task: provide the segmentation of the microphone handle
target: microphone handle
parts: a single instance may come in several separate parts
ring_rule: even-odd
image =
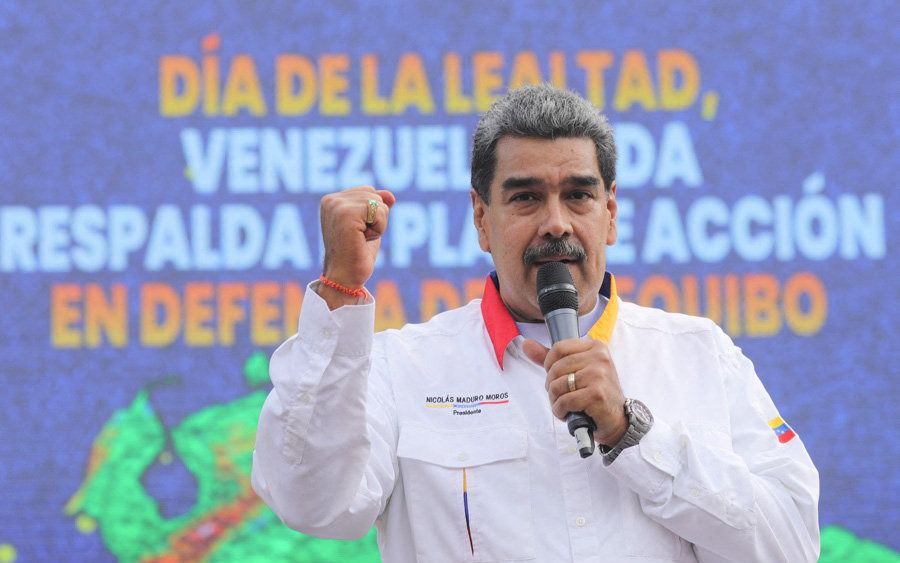
[[[552,343],[554,344],[562,340],[571,339],[576,339],[580,338],[577,313],[574,309],[564,308],[549,311],[545,316],[545,322],[550,333]]]
[[[596,424],[585,412],[569,412],[566,416],[567,427],[571,435],[575,437],[577,446],[582,459],[591,456],[595,448],[595,443],[593,439],[593,432],[596,428]],[[579,333],[577,311],[566,308],[561,308],[549,312],[544,318],[550,334],[552,343],[567,339],[580,337]]]
[[[574,436],[579,453],[582,458],[586,458],[592,455],[595,449],[595,443],[593,437],[593,432],[596,428],[596,425],[592,418],[582,411],[570,412],[566,414],[566,422],[570,435]]]

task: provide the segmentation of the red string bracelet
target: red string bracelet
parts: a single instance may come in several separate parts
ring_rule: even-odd
[[[367,297],[367,293],[365,289],[361,288],[354,289],[350,288],[328,279],[322,274],[319,279],[320,282],[326,286],[346,295],[363,299]]]

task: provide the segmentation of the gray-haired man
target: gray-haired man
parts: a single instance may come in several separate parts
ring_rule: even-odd
[[[482,117],[475,133],[472,170],[474,220],[482,249],[491,254],[497,271],[486,279],[484,298],[420,324],[373,335],[374,302],[364,291],[395,199],[389,191],[360,186],[322,198],[321,214],[326,253],[323,277],[307,289],[297,334],[277,350],[270,365],[274,388],[261,414],[253,470],[253,487],[288,525],[313,536],[359,538],[375,524],[384,561],[618,561],[637,556],[643,561],[814,561],[818,554],[818,475],[799,439],[778,438],[770,426],[781,418],[746,358],[711,321],[639,307],[619,300],[605,262],[605,247],[616,242],[615,148],[610,127],[591,105],[574,94],[542,85],[509,92]],[[550,260],[567,264],[579,293],[579,321],[584,337],[551,344],[535,297],[536,270]],[[562,418],[579,410],[593,418],[601,455],[580,459]]]

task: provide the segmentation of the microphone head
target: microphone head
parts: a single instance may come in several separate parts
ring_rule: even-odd
[[[540,267],[537,274],[537,296],[542,315],[546,316],[549,312],[559,309],[571,309],[578,310],[578,297],[573,278],[567,266],[561,262],[549,262]]]

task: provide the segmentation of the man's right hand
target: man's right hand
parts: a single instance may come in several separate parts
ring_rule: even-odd
[[[373,272],[383,233],[387,228],[389,209],[397,200],[389,190],[378,190],[369,186],[361,186],[326,195],[320,201],[320,219],[325,251],[323,275],[330,280],[352,289],[362,288]],[[356,304],[358,299],[321,284],[318,291],[331,309],[348,304]],[[366,223],[370,199],[379,202],[373,223]]]

